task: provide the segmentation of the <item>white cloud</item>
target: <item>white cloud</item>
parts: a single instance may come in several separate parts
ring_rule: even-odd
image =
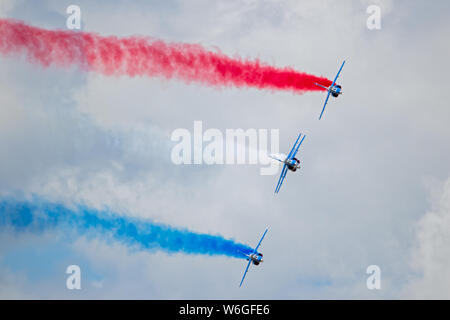
[[[417,224],[416,246],[412,255],[412,263],[419,276],[412,278],[404,293],[406,297],[425,299],[450,299],[450,275],[448,271],[450,267],[450,177],[445,182],[440,184],[433,182],[431,190],[431,209],[421,218]]]

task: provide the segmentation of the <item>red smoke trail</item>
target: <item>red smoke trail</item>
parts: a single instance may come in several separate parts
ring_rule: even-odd
[[[173,43],[166,43],[160,40],[138,37],[118,38],[113,36],[109,37],[104,37],[94,33],[66,31],[53,31],[29,26],[21,22],[8,19],[0,19],[0,53],[4,55],[24,54],[30,62],[38,63],[46,67],[51,65],[64,66],[78,66],[84,70],[98,72],[105,75],[148,76],[153,77],[178,78],[188,83],[195,82],[207,85],[218,86],[252,87],[261,89],[288,90],[299,92],[324,90],[314,84],[316,82],[325,86],[331,85],[332,81],[325,78],[296,71],[290,68],[277,68],[263,63],[257,60],[250,61],[239,58],[231,58],[221,53],[208,51],[200,45]]]

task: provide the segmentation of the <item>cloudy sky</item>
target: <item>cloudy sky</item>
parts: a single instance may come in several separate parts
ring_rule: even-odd
[[[291,66],[295,69],[332,78],[344,58],[347,62],[340,77],[344,95],[331,101],[320,123],[317,119],[324,99],[323,92],[299,94],[248,89],[214,88],[155,78],[108,77],[76,69],[43,68],[18,57],[0,57],[0,196],[29,198],[33,194],[58,203],[84,203],[94,208],[108,207],[124,214],[203,233],[219,235],[254,246],[266,226],[271,227],[261,247],[266,262],[250,270],[243,287],[238,287],[246,262],[238,259],[137,250],[99,237],[79,237],[69,239],[56,230],[40,234],[18,233],[4,227],[0,232],[0,298],[82,298],[207,299],[404,298],[450,298],[450,112],[448,101],[450,5],[448,1],[323,1],[132,1],[20,1],[0,0],[0,17],[15,18],[37,27],[65,29],[67,5],[76,4],[81,8],[82,30],[117,36],[143,35],[175,42],[198,43],[210,49],[218,48],[226,54],[259,59],[278,66]],[[279,195],[273,196],[277,175],[261,176],[259,165],[175,165],[170,161],[172,131],[182,127],[192,131],[195,119],[203,121],[203,128],[234,129],[280,129],[280,151],[287,152],[300,130],[307,135],[299,154],[303,163],[301,171],[288,176]],[[66,266],[78,264],[82,271],[82,290],[66,290]],[[366,267],[377,264],[381,270],[381,290],[366,289]],[[368,30],[366,8],[373,3],[381,7],[381,30]]]

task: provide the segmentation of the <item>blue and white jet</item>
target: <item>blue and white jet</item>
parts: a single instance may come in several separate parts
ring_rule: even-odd
[[[302,139],[300,140],[302,133],[300,133],[293,147],[290,152],[287,156],[283,154],[272,154],[268,156],[278,161],[284,164],[284,165],[275,190],[275,193],[278,193],[284,180],[288,170],[295,172],[296,170],[300,168],[300,160],[297,159],[296,156],[300,146],[306,136],[304,134]]]
[[[239,286],[240,288],[248,271],[250,264],[252,263],[257,266],[258,265],[263,262],[263,254],[257,251],[262,241],[268,230],[267,228],[264,233],[259,242],[253,251],[254,252],[248,253],[248,254],[241,251],[240,252],[244,255],[245,255],[247,260],[249,261],[246,267],[244,274]]]
[[[334,97],[337,98],[341,93],[342,95],[342,88],[341,86],[336,84],[336,80],[337,80],[342,69],[345,63],[345,60],[344,60],[331,86],[327,87],[324,86],[317,83],[314,83],[318,86],[323,88],[327,90],[328,92],[323,108],[320,114],[319,119],[320,120],[323,114],[329,98],[330,94]]]

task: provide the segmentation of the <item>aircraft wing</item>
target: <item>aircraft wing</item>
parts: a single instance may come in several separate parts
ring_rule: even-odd
[[[322,116],[324,111],[330,95],[331,93],[332,92],[328,92],[323,108],[319,117],[319,121],[320,120]]]
[[[299,149],[299,148],[303,141],[306,136],[307,135],[304,135],[300,142],[297,146],[294,152],[291,156],[293,158],[295,157]]]
[[[294,145],[288,155],[286,159],[287,161],[287,159],[291,159],[292,157],[292,155],[295,149],[296,149],[296,144],[297,146],[298,141],[300,138],[302,134],[300,133],[295,143],[294,144]]]
[[[345,63],[345,60],[344,60],[335,78],[333,82],[332,86],[336,83],[336,79],[337,80],[340,73]]]
[[[266,229],[258,244],[257,245],[254,250],[254,253],[257,253],[257,251],[260,245],[268,230],[269,229]]]
[[[287,170],[287,166],[288,165],[284,164],[280,177],[278,181],[277,187],[276,188],[275,193],[278,193],[284,180],[288,169]]]
[[[241,286],[248,271],[249,267],[252,262],[252,260],[250,259],[246,267],[244,274],[240,283],[239,287],[241,287]]]

